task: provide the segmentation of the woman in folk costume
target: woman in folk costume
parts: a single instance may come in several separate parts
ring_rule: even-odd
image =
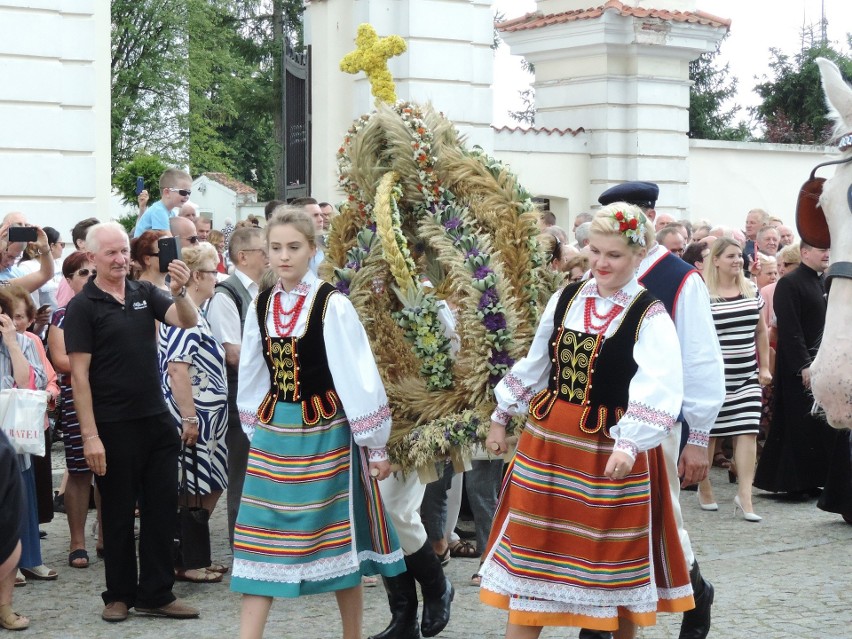
[[[598,210],[592,222],[590,260],[593,279],[569,285],[550,298],[527,356],[516,364],[495,389],[498,404],[485,445],[497,454],[506,451],[505,425],[512,415],[530,413],[505,480],[481,574],[481,600],[490,605],[509,610],[506,638],[537,638],[543,626],[580,626],[587,637],[632,637],[636,625],[655,625],[657,611],[683,611],[694,607],[689,575],[678,540],[662,458],[657,447],[674,424],[682,402],[682,371],[677,334],[665,307],[637,283],[635,273],[653,233],[639,207],[619,202]]]
[[[243,335],[237,403],[243,427],[252,441],[243,493],[235,528],[232,589],[243,594],[240,637],[261,637],[273,598],[335,591],[346,639],[361,637],[362,613],[361,574],[395,576],[406,569],[394,529],[387,522],[376,482],[389,476],[390,469],[385,446],[392,425],[386,395],[363,328],[349,300],[308,270],[316,249],[313,221],[303,211],[281,207],[266,226],[270,265],[278,279],[274,286],[260,293],[251,307]]]

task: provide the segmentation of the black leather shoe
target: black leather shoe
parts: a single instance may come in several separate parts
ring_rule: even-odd
[[[581,629],[579,635],[579,639],[612,639],[613,636],[611,632],[607,631],[603,631],[586,629]]]
[[[424,637],[433,637],[440,633],[449,623],[451,603],[454,597],[454,588],[445,575],[439,559],[428,540],[421,549],[411,555],[405,557],[407,569],[420,584],[423,597],[423,613],[421,623],[421,631]]]
[[[711,583],[702,577],[697,561],[695,561],[690,572],[690,577],[695,603],[695,608],[684,613],[680,631],[679,639],[704,639],[708,636],[711,624],[711,608],[714,598],[714,588]]]
[[[418,602],[415,581],[410,573],[406,572],[394,577],[382,577],[387,595],[392,618],[386,629],[376,635],[372,635],[367,639],[420,639],[417,614],[418,608]]]

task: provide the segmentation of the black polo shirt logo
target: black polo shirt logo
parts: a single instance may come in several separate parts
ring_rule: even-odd
[[[137,301],[133,302],[132,306],[133,310],[142,310],[147,308],[148,307],[146,299],[141,301]]]

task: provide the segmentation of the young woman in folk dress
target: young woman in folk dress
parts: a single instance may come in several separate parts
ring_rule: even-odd
[[[261,638],[273,597],[289,597],[335,591],[346,639],[360,639],[362,620],[361,574],[395,576],[406,569],[396,535],[386,518],[376,482],[389,476],[390,468],[385,447],[392,426],[386,395],[362,324],[348,299],[311,273],[308,266],[316,251],[313,221],[302,210],[283,209],[266,224],[270,266],[279,278],[273,287],[259,293],[247,316],[242,344],[237,402],[243,427],[252,441],[241,503],[235,526],[232,589],[242,593],[241,638]]]
[[[657,611],[681,612],[693,607],[689,577],[674,523],[664,463],[657,447],[674,424],[682,403],[682,373],[678,339],[673,324],[663,305],[639,285],[634,275],[653,233],[640,209],[620,202],[602,208],[593,219],[590,243],[591,280],[570,284],[553,296],[546,307],[529,352],[494,389],[498,403],[485,446],[497,454],[506,450],[505,425],[511,416],[530,413],[505,480],[481,576],[481,599],[487,604],[509,610],[506,638],[537,638],[543,626],[580,626],[603,638],[621,626],[618,637],[631,637],[636,625],[654,625]]]

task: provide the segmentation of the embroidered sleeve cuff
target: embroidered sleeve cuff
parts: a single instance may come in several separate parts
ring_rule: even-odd
[[[668,434],[675,424],[675,416],[664,411],[660,410],[639,402],[633,402],[629,402],[627,411],[625,417],[661,428]]]
[[[695,445],[700,447],[707,448],[709,444],[709,432],[697,431],[690,429],[687,440],[686,445]]]
[[[507,389],[519,404],[528,404],[534,394],[532,388],[525,386],[521,380],[517,376],[510,372],[503,379],[501,383],[503,383]]]
[[[241,428],[251,442],[254,433],[255,427],[258,421],[257,415],[258,414],[240,410],[239,413]]]
[[[617,451],[625,453],[629,455],[634,461],[638,455],[639,451],[637,445],[629,440],[623,439],[619,439],[614,446],[614,452]]]
[[[498,407],[494,411],[491,416],[491,421],[495,422],[504,426],[508,424],[512,416],[509,412]]]
[[[368,458],[370,462],[376,462],[388,460],[388,456],[387,449],[384,447],[380,448],[368,448]]]
[[[391,413],[388,405],[384,404],[376,410],[366,415],[350,420],[350,428],[355,438],[361,438],[380,428],[391,419]]]

